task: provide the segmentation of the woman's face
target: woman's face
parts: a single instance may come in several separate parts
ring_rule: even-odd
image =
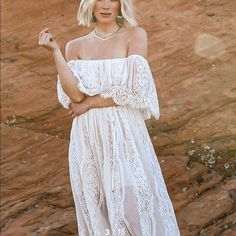
[[[116,16],[119,14],[120,6],[120,0],[96,0],[96,1],[93,13],[95,17],[97,22],[102,23],[110,23],[116,20]]]

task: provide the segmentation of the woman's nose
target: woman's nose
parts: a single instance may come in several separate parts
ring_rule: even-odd
[[[104,10],[108,10],[109,8],[109,0],[104,0],[103,3],[102,7]]]
[[[109,8],[109,6],[107,5],[105,5],[103,6],[102,7],[103,10],[108,10]]]

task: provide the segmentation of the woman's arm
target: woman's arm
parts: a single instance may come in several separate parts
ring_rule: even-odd
[[[117,105],[113,100],[112,98],[102,98],[98,93],[98,95],[86,97],[87,102],[88,106],[89,109],[94,108],[99,108],[113,106],[117,106]]]
[[[111,99],[113,98],[103,98],[98,94],[99,95],[91,96],[87,96],[82,102],[76,103],[72,102],[69,107],[70,107],[69,115],[73,118],[82,114],[93,108],[100,108],[113,106],[117,106],[117,104]]]
[[[72,72],[66,62],[60,50],[55,50],[54,52],[53,50],[53,55],[54,59],[57,69],[61,84],[62,87],[64,91],[73,102],[81,102],[85,97],[84,93],[80,92],[78,88],[77,87],[77,80],[74,76]]]
[[[49,31],[47,27],[39,33],[39,45],[45,48],[51,52],[52,52],[57,70],[59,75],[61,84],[64,91],[73,102],[79,102],[83,100],[85,96],[82,92],[80,92],[76,85],[77,80],[74,76],[72,72],[66,62],[61,52],[60,47]]]

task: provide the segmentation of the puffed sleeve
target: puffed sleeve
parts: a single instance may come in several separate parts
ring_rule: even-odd
[[[127,62],[127,77],[123,80],[121,85],[116,85],[112,86],[108,89],[100,94],[102,98],[107,98],[111,97],[115,103],[122,106],[126,105],[136,109],[139,109],[143,116],[144,120],[152,118],[159,119],[160,113],[157,92],[155,84],[150,68],[148,61],[144,57],[138,55],[130,56]]]
[[[83,67],[81,63],[79,63],[79,60],[72,60],[66,63],[68,65],[76,80],[76,86],[80,92],[81,92],[89,96],[93,96],[100,93],[103,89],[95,83],[94,83],[93,79],[94,77],[90,75],[93,73],[92,67],[91,70],[88,66]],[[63,91],[60,80],[60,77],[57,73],[57,94],[58,100],[64,108],[69,109],[69,105],[71,101],[71,100],[67,94]]]
[[[69,109],[69,105],[71,101],[71,100],[68,95],[64,92],[62,87],[61,84],[59,75],[57,73],[57,94],[58,100],[65,109]]]
[[[91,89],[85,85],[81,75],[80,73],[80,69],[77,62],[79,60],[72,60],[68,62],[67,63],[67,64],[72,72],[76,80],[76,87],[83,93],[87,94],[91,96],[93,95],[93,91],[90,91]],[[57,94],[58,100],[65,109],[69,109],[69,104],[71,103],[71,99],[70,98],[64,91],[61,84],[60,79],[60,77],[57,73]]]

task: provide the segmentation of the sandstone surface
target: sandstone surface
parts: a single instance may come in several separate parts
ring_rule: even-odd
[[[182,235],[191,236],[235,235],[236,227],[235,215],[236,189],[236,65],[236,2],[224,0],[198,0],[194,1],[184,0],[135,0],[140,24],[146,29],[149,39],[149,60],[158,90],[161,113],[161,120],[148,120],[147,125],[155,147],[175,210]],[[76,20],[78,1],[72,0],[31,1],[27,0],[17,2],[17,5],[8,0],[3,0],[1,10],[1,173],[1,236],[20,235],[76,235],[75,211],[69,182],[67,156],[71,119],[56,99],[56,69],[50,53],[38,46],[38,33],[47,26],[54,34],[63,51],[67,41],[87,33],[89,29],[78,27]]]

